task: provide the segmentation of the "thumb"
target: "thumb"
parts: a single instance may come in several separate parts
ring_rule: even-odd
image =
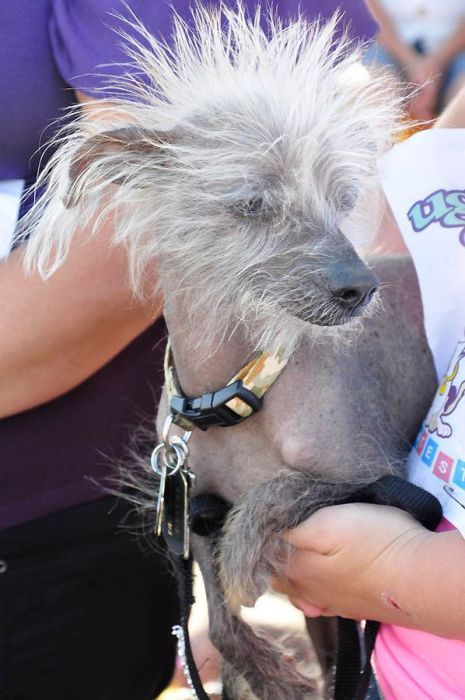
[[[289,544],[299,549],[304,549],[313,550],[321,553],[325,552],[327,548],[329,524],[331,520],[331,510],[335,506],[323,508],[317,511],[297,526],[297,527],[287,531],[283,535],[283,539]]]

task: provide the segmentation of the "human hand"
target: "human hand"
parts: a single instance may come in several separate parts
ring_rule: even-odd
[[[424,55],[416,54],[414,59],[404,66],[405,76],[409,82],[415,85],[421,86],[435,78],[437,74],[441,72],[432,55]]]
[[[440,82],[438,78],[429,82],[416,92],[409,104],[409,111],[412,117],[412,118],[423,121],[429,121],[434,119],[437,117],[438,109],[438,99],[440,87]]]
[[[434,55],[420,56],[404,68],[408,81],[414,85],[419,86],[418,90],[410,102],[409,109],[415,119],[428,120],[433,119],[436,115],[436,110],[441,83],[443,67],[440,61]]]
[[[437,114],[437,105],[439,89],[437,83],[432,82],[427,84],[416,93],[411,100],[408,107],[411,117],[414,119],[422,121],[430,121],[436,118]]]
[[[322,508],[297,527],[284,535],[284,539],[295,547],[284,579],[275,580],[274,587],[279,591],[288,595],[291,602],[303,611],[307,617],[336,615],[356,619],[370,619],[410,626],[409,611],[403,607],[403,583],[405,578],[409,587],[415,576],[418,557],[426,540],[434,535],[420,525],[408,514],[396,508],[366,504],[348,504]]]

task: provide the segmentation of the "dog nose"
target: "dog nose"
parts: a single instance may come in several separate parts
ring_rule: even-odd
[[[341,265],[334,269],[329,279],[329,288],[334,297],[349,311],[354,311],[365,306],[370,302],[377,290],[379,285],[379,281],[375,275],[367,268],[360,270],[346,267]]]
[[[350,310],[354,310],[360,307],[366,306],[370,301],[377,290],[377,286],[367,285],[360,286],[344,287],[331,290],[340,303]]]

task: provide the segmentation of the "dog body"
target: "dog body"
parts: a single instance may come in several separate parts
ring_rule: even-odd
[[[421,298],[412,262],[405,255],[372,261],[383,284],[380,309],[375,316],[363,320],[363,328],[343,343],[331,336],[314,335],[311,329],[305,334],[282,375],[267,394],[261,411],[238,426],[196,431],[191,440],[190,465],[196,475],[195,494],[216,493],[235,504],[224,529],[219,549],[208,538],[193,536],[193,550],[206,582],[210,609],[211,637],[228,662],[226,680],[231,698],[296,699],[319,697],[315,687],[307,683],[262,640],[258,641],[240,620],[240,604],[251,605],[266,589],[272,573],[285,573],[286,551],[281,547],[279,535],[321,506],[328,505],[386,473],[402,474],[405,457],[434,396],[437,378],[423,328]],[[188,368],[186,377],[195,377],[194,393],[209,390],[212,375],[215,388],[223,385],[238,370],[246,345],[238,332],[229,338],[226,350],[205,346],[207,359],[194,368],[189,344],[174,332],[172,336],[180,366]],[[168,326],[173,312],[178,327],[182,309],[167,307]],[[317,648],[322,662],[333,650]],[[162,402],[159,415],[163,420],[167,410]],[[251,696],[242,694],[246,680]]]

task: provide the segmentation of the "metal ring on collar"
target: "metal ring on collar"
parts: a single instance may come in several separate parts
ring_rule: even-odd
[[[174,417],[173,413],[170,412],[166,418],[163,426],[161,438],[162,442],[167,450],[170,448],[172,442],[181,440],[186,446],[191,436],[192,431],[185,431],[181,439],[177,434],[171,437],[169,436],[170,430],[173,424]]]

